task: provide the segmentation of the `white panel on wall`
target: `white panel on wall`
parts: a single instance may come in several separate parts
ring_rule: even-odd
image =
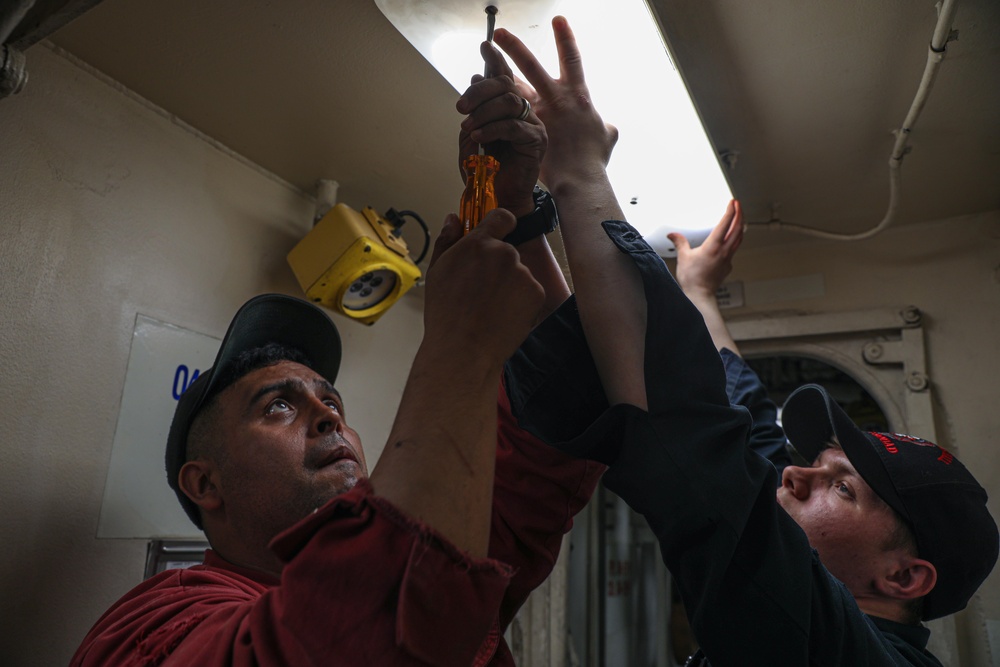
[[[210,367],[221,343],[218,339],[140,315],[136,318],[121,404],[99,519],[98,538],[192,538],[202,535],[186,516],[166,479],[164,460],[165,444],[178,397],[200,372]]]

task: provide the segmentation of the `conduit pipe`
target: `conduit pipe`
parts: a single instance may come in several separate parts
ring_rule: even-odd
[[[0,8],[0,45],[5,44],[10,36],[20,23],[28,12],[35,4],[35,0],[21,0],[20,2],[10,3],[5,3],[5,7]]]
[[[35,5],[35,0],[21,0],[20,2],[10,3],[0,9],[0,99],[20,92],[25,86],[28,76],[24,54],[6,43],[28,12]]]
[[[26,59],[23,53],[4,43],[0,48],[0,99],[18,93],[25,87],[28,77],[26,65]]]
[[[749,225],[765,226],[770,230],[787,230],[829,240],[848,241],[863,240],[874,236],[887,228],[894,220],[899,208],[901,177],[900,169],[903,158],[911,150],[907,145],[909,135],[925,105],[938,70],[945,57],[947,43],[953,38],[951,30],[957,0],[943,0],[938,6],[938,19],[928,49],[928,57],[920,84],[902,126],[893,132],[896,138],[889,160],[889,181],[890,187],[888,207],[884,217],[875,227],[863,232],[852,234],[843,234],[821,230],[794,223],[778,221],[758,222],[750,222]]]
[[[313,224],[318,223],[337,203],[337,198],[339,187],[339,183],[331,179],[319,179],[316,183],[316,187],[317,191],[315,203],[315,210]]]

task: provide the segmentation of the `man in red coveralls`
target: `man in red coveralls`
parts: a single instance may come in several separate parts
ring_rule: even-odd
[[[169,481],[192,520],[204,530],[212,547],[201,566],[159,574],[124,595],[94,626],[74,656],[72,665],[511,665],[514,661],[501,635],[530,591],[548,576],[573,515],[586,503],[604,466],[563,455],[518,428],[511,414],[502,367],[536,322],[568,296],[568,290],[542,233],[555,225],[532,194],[546,140],[544,128],[524,102],[497,51],[483,49],[495,78],[477,78],[457,106],[469,115],[462,128],[463,152],[473,142],[489,143],[503,164],[495,186],[502,207],[464,238],[456,217],[449,216],[435,247],[426,285],[425,328],[388,442],[370,478],[359,436],[347,425],[344,403],[335,386],[340,360],[340,338],[326,314],[308,303],[282,295],[264,295],[248,301],[235,316],[214,364],[180,398],[168,441],[166,460]],[[519,387],[531,387],[531,378],[518,378]]]

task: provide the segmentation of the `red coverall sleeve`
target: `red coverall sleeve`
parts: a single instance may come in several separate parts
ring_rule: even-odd
[[[280,579],[268,585],[226,569],[198,567],[149,580],[124,597],[98,621],[76,654],[71,665],[178,665],[286,667],[292,665],[471,665],[489,637],[495,643],[496,611],[507,587],[511,569],[495,560],[469,558],[432,529],[407,517],[387,501],[371,494],[371,487],[364,481],[276,538],[271,547],[287,563]]]
[[[514,567],[515,571],[500,609],[500,628],[504,631],[530,592],[548,577],[558,556],[563,536],[572,526],[572,519],[588,502],[605,467],[601,464],[572,457],[553,448],[519,427],[513,414],[504,381],[498,394],[498,445],[493,505],[492,529],[489,556]]]

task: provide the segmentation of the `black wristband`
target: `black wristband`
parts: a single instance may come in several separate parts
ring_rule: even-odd
[[[531,213],[518,218],[515,230],[505,237],[505,241],[515,246],[555,230],[559,224],[558,215],[554,200],[549,193],[536,185],[534,190],[535,208]]]

